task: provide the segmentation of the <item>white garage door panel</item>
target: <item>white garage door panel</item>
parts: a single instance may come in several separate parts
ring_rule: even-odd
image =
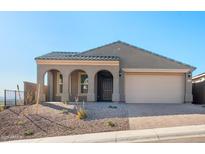
[[[125,77],[125,98],[127,103],[183,103],[184,101],[184,75],[155,75],[157,74],[149,75],[131,75],[127,74]]]

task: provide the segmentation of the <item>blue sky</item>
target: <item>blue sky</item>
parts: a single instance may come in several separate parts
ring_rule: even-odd
[[[1,72],[0,83],[0,96],[4,89],[16,89],[16,85],[19,84],[22,89],[23,81],[36,82],[36,65],[34,59],[35,57],[51,51],[82,51],[116,41],[121,40],[129,43],[152,51],[157,53],[192,65],[197,67],[197,71],[194,71],[194,75],[205,71],[204,59],[205,55],[205,12],[0,12],[0,50],[1,54],[0,59],[0,68]]]

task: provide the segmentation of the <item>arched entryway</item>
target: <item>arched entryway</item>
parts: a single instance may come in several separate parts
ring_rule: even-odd
[[[95,79],[96,77],[96,85],[97,101],[112,101],[113,87],[113,76],[110,72],[106,70],[102,70],[97,73]]]
[[[70,75],[70,89],[69,87],[70,91],[69,100],[73,102],[75,101],[76,97],[78,97],[78,101],[87,101],[88,85],[88,74],[83,70],[78,69],[73,71],[72,71]]]
[[[63,92],[63,76],[60,71],[55,69],[52,69],[45,72],[44,77],[44,100],[47,101],[53,101],[53,102],[57,101],[61,101]]]

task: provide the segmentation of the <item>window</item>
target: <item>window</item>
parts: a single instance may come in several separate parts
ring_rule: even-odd
[[[62,93],[63,91],[63,77],[61,73],[59,76],[59,93]]]
[[[87,93],[88,93],[88,75],[86,74],[80,74],[80,93],[84,94]]]

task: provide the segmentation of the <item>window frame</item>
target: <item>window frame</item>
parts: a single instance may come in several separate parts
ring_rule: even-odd
[[[81,76],[83,75],[87,75],[87,77],[88,77],[87,73],[83,72],[79,72],[78,81],[78,93],[79,95],[83,95],[83,96],[88,94],[88,90],[87,93],[82,93],[81,90],[81,85],[83,85],[81,82]],[[88,84],[87,82],[87,86],[90,86]]]
[[[63,75],[60,73],[59,72],[58,79],[58,93],[61,94],[63,93]],[[62,75],[62,82],[60,82],[61,78],[60,78]],[[61,90],[61,85],[62,87],[62,93]]]

